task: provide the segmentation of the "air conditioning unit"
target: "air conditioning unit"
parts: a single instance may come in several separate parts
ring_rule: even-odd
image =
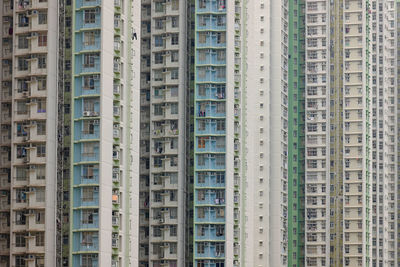
[[[88,117],[91,116],[91,112],[89,111],[83,111],[83,115],[84,117]]]
[[[38,13],[38,11],[37,10],[33,10],[32,13],[33,15],[37,15]]]
[[[159,221],[159,223],[164,223],[164,218],[160,218]]]
[[[99,192],[99,187],[97,186],[98,187],[94,187],[93,190],[95,192]]]
[[[94,75],[93,76],[93,80],[97,80],[96,81],[100,79],[100,75],[98,74]]]
[[[93,125],[99,125],[100,121],[98,120],[93,120]]]
[[[31,35],[31,37],[37,37],[38,35],[38,33],[36,32],[32,32]]]

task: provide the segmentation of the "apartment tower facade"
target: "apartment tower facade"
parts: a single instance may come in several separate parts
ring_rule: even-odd
[[[138,230],[135,226],[138,220],[137,205],[138,190],[132,177],[137,177],[138,165],[134,164],[138,159],[139,94],[137,89],[139,84],[134,75],[139,75],[139,65],[133,63],[139,48],[135,26],[137,27],[140,7],[138,3],[124,0],[108,1],[95,0],[91,1],[79,1],[72,1],[72,54],[71,65],[72,69],[71,88],[71,138],[70,201],[69,266],[128,266],[137,262],[137,252],[134,248]]]

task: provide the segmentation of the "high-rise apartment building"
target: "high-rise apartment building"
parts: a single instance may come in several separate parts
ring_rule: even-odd
[[[305,160],[305,266],[396,266],[396,213],[395,197],[397,171],[395,166],[396,146],[396,116],[395,99],[397,94],[395,74],[395,1],[369,1],[347,0],[345,1],[305,1],[305,12]]]
[[[50,266],[55,265],[56,218],[56,170],[57,124],[56,120],[57,108],[57,70],[58,20],[57,13],[58,7],[56,2],[35,0],[33,1],[3,1],[1,5],[1,49],[2,53],[1,76],[1,129],[2,134],[1,143],[2,158],[1,162],[2,182],[3,190],[1,196],[1,219],[2,223],[1,246],[1,266]]]
[[[70,266],[128,266],[134,263],[137,257],[134,240],[138,230],[135,226],[138,220],[135,180],[131,177],[137,177],[138,169],[138,151],[139,101],[138,80],[134,77],[139,74],[139,65],[133,63],[139,47],[136,41],[133,19],[139,12],[140,5],[135,2],[122,0],[108,1],[72,1],[71,38],[72,53],[71,64],[72,73],[71,84],[71,118],[70,189],[69,195],[70,203],[69,223],[70,227],[69,240]],[[139,25],[137,19],[134,24]]]
[[[0,250],[0,266],[123,266],[134,265],[138,257],[136,249],[138,212],[137,207],[139,192],[132,177],[138,177],[139,140],[139,79],[134,77],[140,73],[138,61],[140,35],[133,30],[140,24],[139,4],[128,1],[79,0],[75,1],[11,0],[0,4],[1,48],[1,143]]]
[[[336,266],[394,267],[399,265],[398,104],[398,56],[399,2],[394,0],[231,0],[2,0],[0,8],[0,267],[34,267],[51,266],[106,267],[137,266],[143,267]]]

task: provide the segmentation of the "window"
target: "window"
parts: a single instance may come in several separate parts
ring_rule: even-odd
[[[28,177],[28,169],[25,167],[16,167],[16,180],[19,181],[26,181]]]
[[[46,155],[46,144],[38,144],[36,147],[36,153],[37,151],[36,156],[39,157],[45,157]]]
[[[206,140],[207,139],[209,138],[207,137],[199,137],[198,140],[198,148],[203,149],[201,148],[205,148]]]
[[[16,211],[15,214],[16,214],[15,219],[16,225],[25,225],[26,223],[26,219],[25,212],[23,211]]]
[[[43,47],[47,46],[47,33],[40,33],[38,37],[38,45],[39,47]]]
[[[155,43],[155,47],[159,47],[163,46],[163,41],[162,36],[156,36],[154,37]]]
[[[46,90],[47,88],[47,82],[46,77],[37,77],[37,82],[38,90],[41,91]]]
[[[170,218],[172,219],[176,219],[177,217],[177,208],[170,208]]]
[[[40,11],[38,15],[38,24],[44,25],[42,24],[47,24],[47,12],[43,11]]]
[[[218,61],[222,61],[226,59],[226,54],[225,50],[218,50],[217,53],[217,59]]]
[[[205,218],[205,208],[199,207],[197,210],[197,218]]]
[[[29,36],[26,35],[18,35],[18,48],[21,49],[27,49],[29,44],[29,41],[27,37]]]
[[[26,201],[26,194],[25,189],[17,188],[16,191],[16,203],[25,203]]]
[[[17,233],[15,235],[15,246],[18,247],[25,247],[26,245],[26,238],[25,234]]]
[[[85,187],[83,188],[82,189],[82,201],[85,202],[90,202],[94,200],[94,187]]]
[[[171,114],[178,114],[178,103],[171,103]]]
[[[36,179],[39,180],[44,180],[46,175],[45,174],[45,170],[46,172],[45,166],[38,165],[37,167],[36,165]]]
[[[225,78],[226,74],[226,69],[224,68],[217,68],[216,70],[217,78]]]
[[[172,28],[175,28],[179,26],[179,21],[177,16],[173,16],[175,17],[172,17],[171,24],[172,24]]]
[[[93,241],[94,233],[92,232],[82,232],[82,238],[81,245],[83,246],[87,246],[89,247],[93,245]]]
[[[224,131],[225,129],[225,120],[217,120],[217,131]]]
[[[206,127],[206,122],[203,120],[199,120],[198,123],[198,131],[204,131]]]
[[[171,39],[171,45],[178,45],[179,43],[179,38],[178,34],[172,34]]]
[[[84,33],[84,41],[83,39],[84,46],[91,46],[95,45],[95,40],[96,32],[92,31],[89,31]]]
[[[38,56],[38,68],[41,69],[45,69],[47,66],[47,62],[46,64],[47,60],[46,55],[42,55]]]
[[[202,254],[205,253],[205,247],[204,243],[198,243],[197,246],[197,252],[198,254]]]
[[[93,214],[95,213],[95,210],[89,209],[91,210],[83,210],[82,213],[82,224],[93,224],[94,222],[94,218]]]
[[[44,210],[36,210],[35,219],[35,223],[38,224],[44,224],[45,222],[45,214]]]
[[[163,58],[164,58],[162,53],[155,53],[154,56],[155,64],[162,64],[163,62]]]
[[[197,162],[198,166],[204,166],[205,164],[205,159],[204,155],[198,155]]]
[[[172,51],[171,54],[171,62],[178,62],[179,60],[179,53],[176,51]]]
[[[217,43],[220,44],[224,44],[226,42],[226,38],[225,33],[219,32],[217,34]]]
[[[19,57],[18,60],[18,70],[20,71],[24,71],[28,70],[28,62],[26,57]]]
[[[97,255],[93,254],[82,254],[82,262],[80,266],[83,267],[91,267],[95,266],[95,262],[97,262]]]
[[[35,240],[36,246],[44,246],[45,244],[45,233],[43,232],[39,232],[35,233]]]
[[[95,66],[95,62],[98,56],[98,55],[94,53],[90,53],[88,54],[84,54],[84,62],[83,64],[85,68],[91,68]]]
[[[199,43],[203,44],[206,43],[207,38],[207,34],[205,33],[199,33],[199,37],[198,39]]]
[[[170,225],[169,230],[169,232],[170,236],[177,236],[177,226],[175,225]]]
[[[92,9],[86,9],[84,12],[84,23],[87,24],[92,24],[96,22],[96,10]]]
[[[37,135],[46,135],[46,122],[44,121],[38,121],[37,124]]]
[[[16,255],[15,258],[15,267],[24,267],[26,266],[25,261],[25,256],[23,255]]]
[[[87,75],[89,76],[84,76],[83,79],[83,89],[86,90],[94,90],[95,88],[95,83],[93,75]]]
[[[217,156],[216,154],[216,165],[219,166],[224,166],[225,164],[225,155],[218,154]]]
[[[175,69],[171,70],[171,79],[173,80],[177,80],[179,78],[179,74],[178,69]]]
[[[19,14],[18,17],[18,26],[21,27],[25,27],[29,26],[29,18],[25,15],[27,14]]]
[[[37,187],[35,191],[36,191],[36,202],[45,202],[45,191],[43,187]]]
[[[170,254],[176,254],[177,252],[177,243],[171,243],[169,244],[170,250]]]

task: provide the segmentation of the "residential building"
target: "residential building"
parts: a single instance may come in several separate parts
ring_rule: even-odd
[[[0,98],[1,103],[0,220],[0,266],[127,266],[136,262],[138,257],[135,247],[139,232],[134,226],[138,219],[137,205],[139,194],[135,179],[138,175],[139,147],[139,79],[134,79],[139,73],[138,55],[140,47],[137,34],[133,31],[140,23],[139,5],[130,1],[82,1],[15,0],[2,2],[0,6],[1,89]]]

